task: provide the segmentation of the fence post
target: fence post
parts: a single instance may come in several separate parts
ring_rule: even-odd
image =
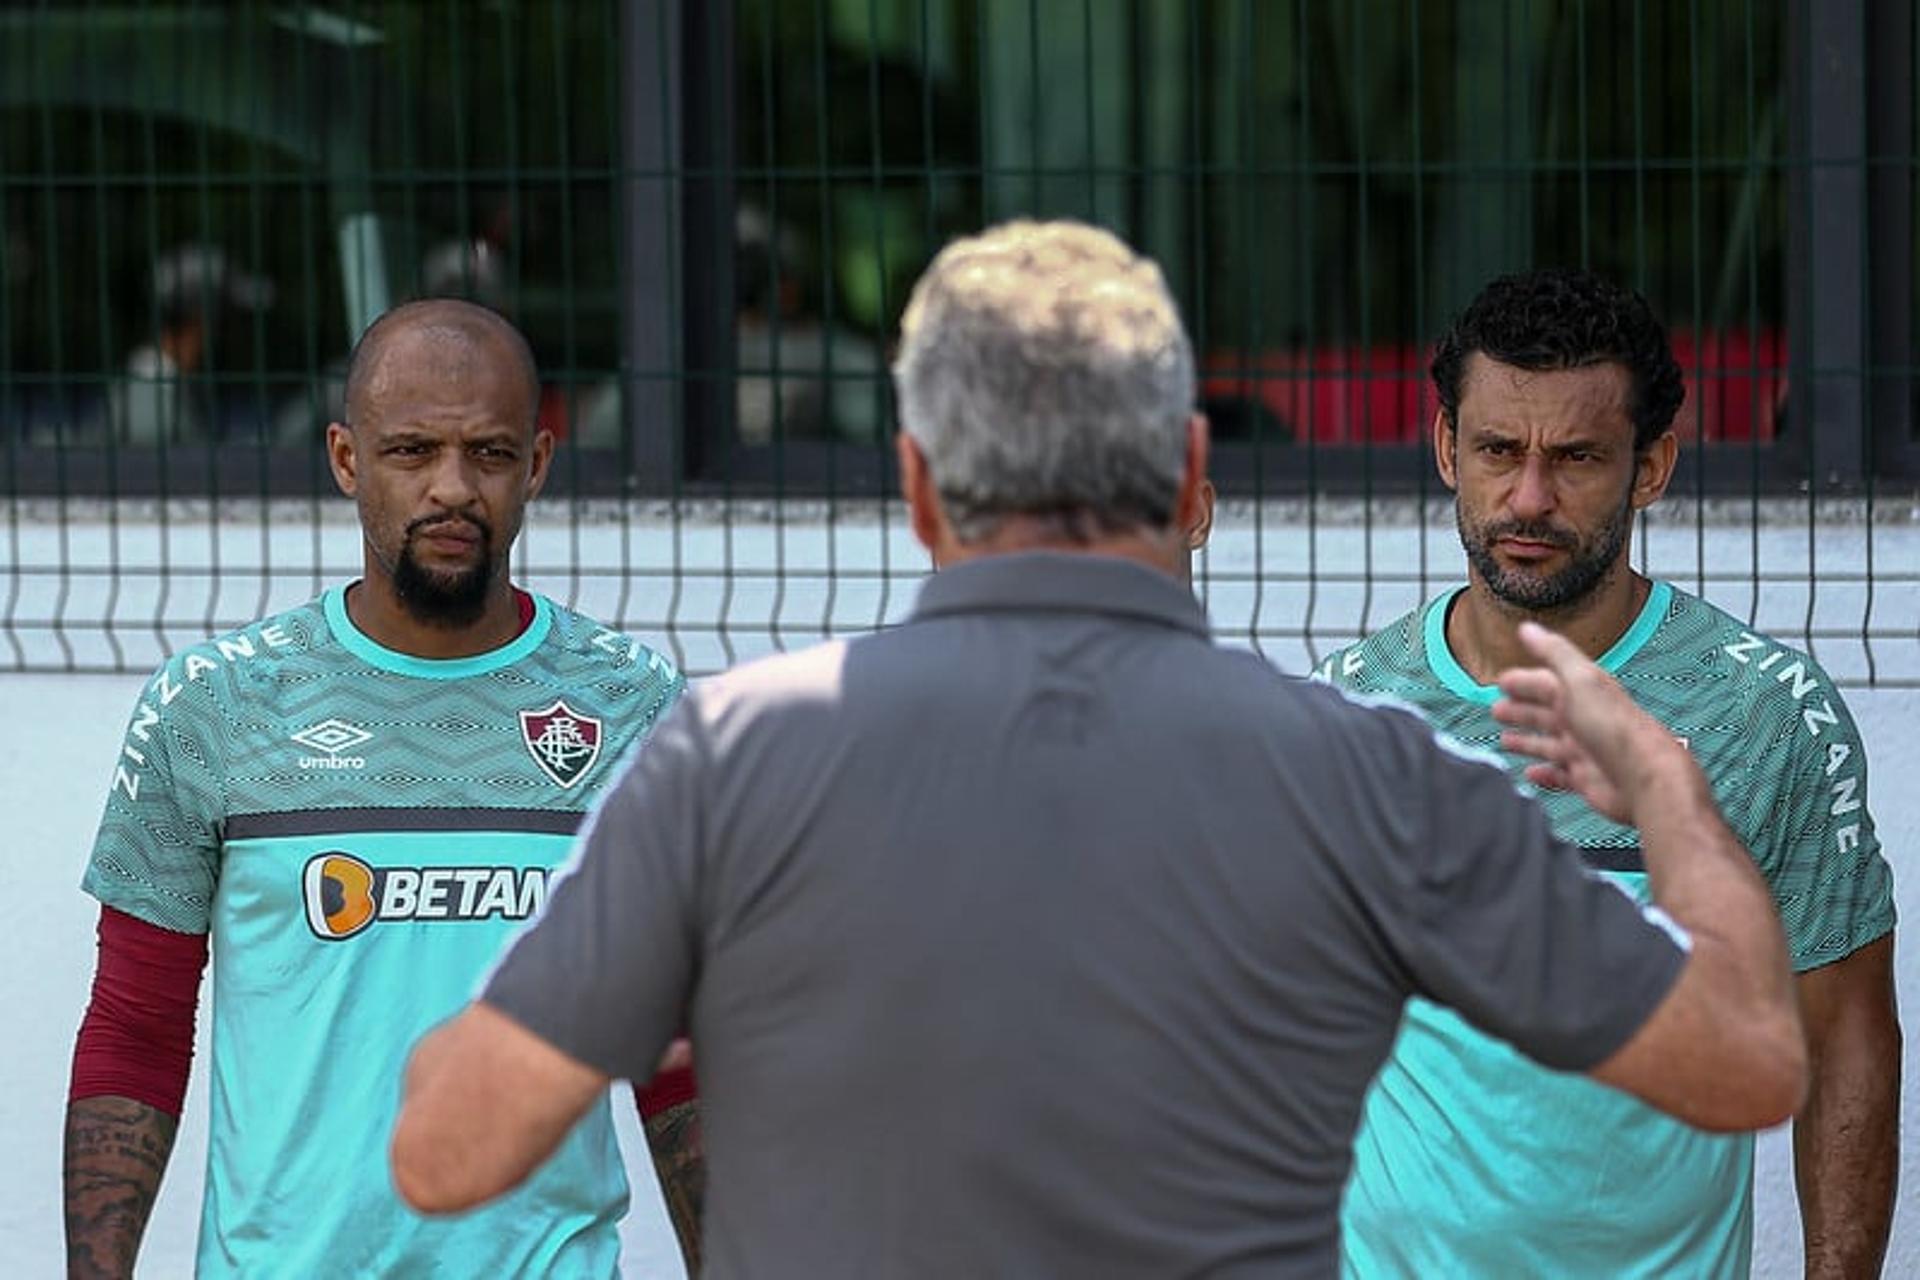
[[[1913,417],[1912,168],[1914,121],[1914,20],[1912,0],[1873,0],[1867,31],[1870,64],[1868,132],[1869,175],[1868,184],[1871,385],[1869,405],[1874,473],[1883,478],[1906,474],[1911,446]]]
[[[1790,128],[1788,314],[1791,384],[1787,427],[1805,451],[1808,481],[1819,491],[1852,491],[1874,477],[1891,478],[1907,471],[1913,422],[1911,156],[1913,141],[1913,17],[1909,0],[1793,0],[1788,37]]]
[[[681,73],[680,5],[669,0],[639,0],[620,6],[620,132],[621,180],[617,186],[622,243],[622,320],[620,384],[624,441],[631,450],[630,482],[642,492],[670,493],[677,482],[683,417],[675,405],[676,331],[680,292],[674,263],[679,247],[674,233],[681,157],[679,112]]]
[[[736,203],[734,173],[736,93],[734,0],[682,0],[683,204],[681,209],[683,358],[686,412],[684,438],[687,476],[713,477],[715,459],[724,459],[733,439],[736,369],[736,295],[734,277]]]

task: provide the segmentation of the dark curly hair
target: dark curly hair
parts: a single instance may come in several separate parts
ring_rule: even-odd
[[[1585,270],[1549,268],[1500,277],[1490,282],[1456,319],[1437,342],[1429,369],[1450,428],[1455,430],[1467,357],[1477,351],[1500,363],[1534,371],[1574,369],[1607,362],[1625,364],[1631,376],[1629,414],[1634,426],[1635,450],[1644,450],[1667,431],[1686,394],[1681,371],[1671,352],[1664,329],[1643,297]]]

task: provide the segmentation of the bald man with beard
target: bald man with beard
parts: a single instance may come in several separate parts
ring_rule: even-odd
[[[211,1143],[196,1269],[200,1276],[312,1275],[615,1276],[628,1187],[603,1094],[549,1165],[514,1197],[455,1221],[425,1221],[400,1203],[385,1172],[384,1147],[398,1099],[390,1086],[413,1039],[463,1004],[509,936],[543,904],[549,878],[604,783],[683,691],[682,675],[657,651],[510,582],[509,552],[547,475],[553,440],[535,427],[540,384],[527,341],[501,316],[463,300],[420,300],[384,314],[360,338],[349,365],[345,418],[327,430],[328,459],[341,492],[356,502],[363,538],[363,575],[301,606],[181,651],[152,676],[131,718],[83,886],[100,904],[98,972],[74,1057],[63,1169],[70,1276],[129,1276],[168,1160],[189,1074],[198,991],[210,951],[214,970]],[[648,1127],[680,1217],[697,1212],[700,1163],[686,1092],[664,1082],[654,1093],[664,1120]]]

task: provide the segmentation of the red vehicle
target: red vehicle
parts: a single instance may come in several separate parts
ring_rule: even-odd
[[[1409,445],[1423,441],[1439,405],[1428,374],[1431,349],[1404,344],[1380,344],[1368,347],[1320,347],[1309,350],[1215,351],[1202,360],[1201,395],[1210,412],[1221,418],[1239,418],[1240,432],[1223,422],[1222,436],[1252,435],[1252,420],[1262,421],[1266,443],[1311,441],[1320,445]],[[1681,441],[1773,441],[1787,391],[1787,351],[1783,331],[1767,330],[1673,331],[1669,340],[1687,381],[1687,396],[1673,425]]]

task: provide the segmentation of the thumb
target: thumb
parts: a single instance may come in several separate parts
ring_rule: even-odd
[[[1565,638],[1541,624],[1531,621],[1523,621],[1518,628],[1518,637],[1525,649],[1558,675],[1564,678],[1585,665],[1588,659],[1577,647]]]

